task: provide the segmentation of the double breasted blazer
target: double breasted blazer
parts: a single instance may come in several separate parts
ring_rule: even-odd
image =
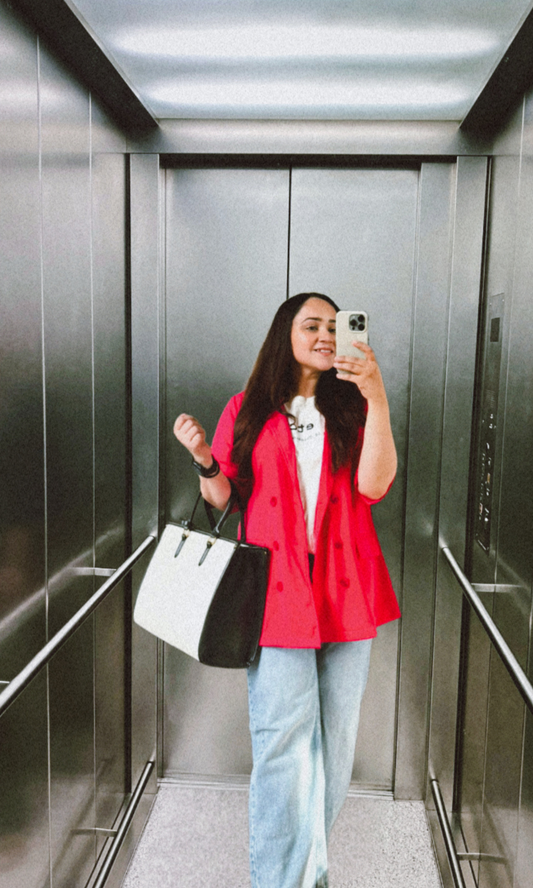
[[[312,582],[310,578],[306,526],[297,473],[296,453],[287,418],[282,412],[275,412],[266,422],[257,440],[252,457],[254,484],[246,509],[246,535],[249,542],[268,547],[272,551],[264,621],[259,645],[299,648],[317,648],[327,642],[353,641],[374,637],[378,625],[397,619],[400,611],[373,523],[370,505],[374,502],[363,496],[351,481],[349,465],[333,473],[330,447],[326,431],[315,522],[316,547]],[[232,398],[223,411],[214,436],[212,450],[225,475],[234,481],[239,470],[231,459],[234,426],[244,395],[240,393]]]

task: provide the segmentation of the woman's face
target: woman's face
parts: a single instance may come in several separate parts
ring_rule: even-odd
[[[303,304],[293,320],[291,332],[291,341],[294,357],[302,369],[315,374],[331,369],[335,356],[335,330],[336,314],[335,310],[328,302],[316,297],[312,297]]]

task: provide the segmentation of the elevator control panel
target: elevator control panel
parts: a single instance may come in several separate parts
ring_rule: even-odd
[[[497,432],[498,402],[501,355],[504,294],[499,294],[489,300],[483,352],[484,356],[482,382],[480,424],[477,466],[477,505],[475,539],[484,550],[489,552],[490,548],[493,504],[495,456]]]

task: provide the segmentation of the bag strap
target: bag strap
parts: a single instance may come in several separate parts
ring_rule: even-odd
[[[220,536],[225,523],[233,511],[236,504],[240,513],[241,537],[240,541],[246,543],[245,518],[245,513],[236,487],[230,479],[231,493],[227,505],[217,523],[213,512],[213,507],[207,500],[203,500],[205,510],[210,526],[212,532],[214,536]],[[193,508],[190,519],[185,523],[189,529],[193,529],[194,518],[198,505],[203,498],[200,492]]]

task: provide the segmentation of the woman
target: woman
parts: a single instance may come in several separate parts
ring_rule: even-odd
[[[372,348],[358,344],[365,359],[335,357],[336,303],[320,293],[302,293],[280,305],[244,392],[233,397],[222,413],[211,448],[197,419],[182,413],[173,427],[177,439],[191,452],[204,497],[221,510],[227,505],[233,481],[246,503],[247,540],[272,550],[265,616],[258,654],[248,671],[249,709],[254,764],[250,788],[250,859],[253,888],[325,888],[327,884],[327,841],[350,784],[361,700],[366,683],[372,638],[376,635],[376,626],[399,617],[399,610],[373,526],[369,505],[385,496],[393,480],[397,464],[386,393]]]

